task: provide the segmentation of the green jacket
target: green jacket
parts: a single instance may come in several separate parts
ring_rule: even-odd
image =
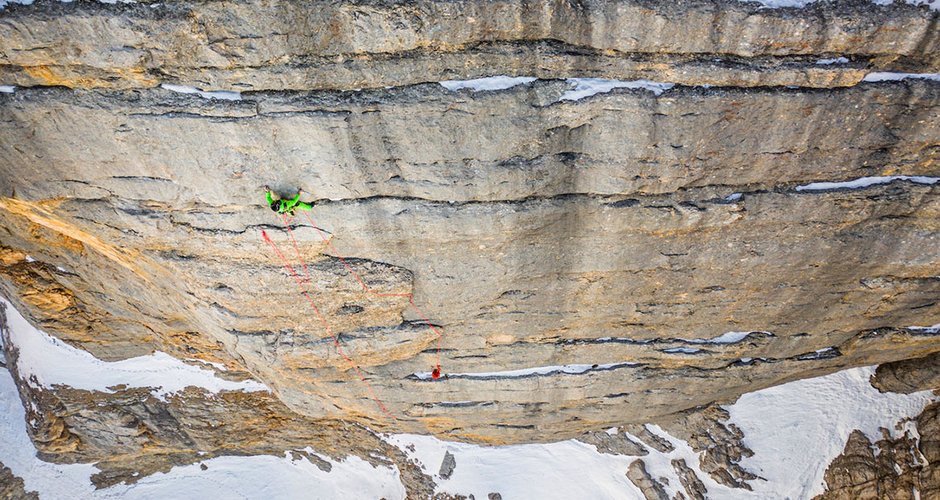
[[[278,199],[274,199],[271,191],[266,191],[266,198],[272,210],[273,210],[280,214],[291,213],[296,209],[306,210],[310,210],[313,208],[313,204],[300,201],[301,194],[299,192],[292,200]]]

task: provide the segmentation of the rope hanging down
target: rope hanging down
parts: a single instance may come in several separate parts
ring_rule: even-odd
[[[346,268],[355,278],[359,283],[364,291],[380,297],[407,297],[410,305],[421,319],[437,336],[437,351],[436,356],[437,360],[435,369],[432,372],[432,377],[436,379],[440,377],[441,373],[441,348],[443,335],[440,329],[431,323],[427,316],[420,311],[414,301],[413,293],[391,294],[393,293],[381,293],[373,291],[352,268],[346,261],[344,257],[334,248],[330,240],[325,235],[322,229],[317,226],[311,217],[304,210],[303,214],[312,227],[316,230],[320,237],[328,247],[335,257],[339,259]]]
[[[334,334],[329,324],[326,320],[305,288],[303,280],[290,264],[288,260],[277,246],[270,238],[264,230],[262,230],[262,235],[264,239],[273,249],[282,262],[287,271],[294,279],[301,291],[301,293],[306,299],[326,331],[332,338],[338,352],[346,361],[355,372],[365,386],[370,396],[384,413],[392,419],[397,421],[397,419],[377,396],[372,386],[363,375],[359,368],[346,353],[341,344],[338,337]],[[284,221],[290,233],[290,227],[285,217]],[[300,255],[295,242],[295,247]],[[309,283],[309,272],[307,276]],[[290,237],[293,239],[292,232]]]

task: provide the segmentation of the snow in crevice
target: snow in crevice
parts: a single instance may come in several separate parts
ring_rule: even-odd
[[[236,101],[241,100],[241,93],[236,91],[203,91],[194,87],[188,86],[169,84],[160,84],[161,88],[177,93],[194,94],[206,99],[214,99]]]
[[[624,367],[638,366],[638,363],[626,362],[599,364],[576,364],[545,366],[514,370],[492,372],[446,373],[442,380],[449,378],[476,379],[499,379],[557,375],[578,375],[598,371],[606,371]],[[432,380],[432,372],[417,372],[411,375],[420,380]]]
[[[0,298],[0,307],[5,307],[10,343],[17,349],[18,355],[16,366],[21,378],[40,387],[52,387],[60,385],[91,391],[114,392],[111,388],[117,386],[152,388],[154,396],[161,399],[190,387],[198,387],[212,393],[223,391],[270,391],[264,384],[251,380],[236,382],[218,378],[214,371],[187,364],[163,352],[114,362],[101,361],[85,351],[76,348],[35,328],[5,298]]]
[[[14,85],[0,85],[0,93],[14,93],[16,88]],[[2,5],[0,5],[0,8],[2,8]]]
[[[907,329],[918,333],[929,334],[935,334],[940,333],[940,323],[934,325],[925,327],[921,326],[910,326],[906,327]]]
[[[940,177],[918,176],[910,176],[898,175],[896,176],[878,176],[857,178],[853,180],[838,182],[818,182],[797,186],[796,191],[848,190],[853,189],[860,189],[876,185],[885,184],[897,181],[905,181],[917,184],[932,185],[940,181]]]
[[[934,73],[907,73],[885,72],[873,72],[868,74],[863,78],[862,82],[872,82],[899,81],[909,79],[918,79],[940,81],[940,74]]]
[[[439,82],[439,84],[451,91],[457,91],[463,89],[467,89],[473,92],[504,90],[520,85],[530,83],[538,79],[534,77],[512,77],[504,75],[495,76],[468,80],[447,80]]]
[[[804,8],[809,5],[817,2],[817,0],[738,0],[743,2],[760,4],[764,8]],[[908,4],[916,6],[925,5],[934,10],[940,10],[940,0],[903,0]],[[896,0],[871,0],[873,4],[881,6],[891,6]]]
[[[795,359],[799,361],[816,360],[826,359],[843,356],[838,348],[834,347],[827,347],[825,348],[819,349],[809,353],[798,355]]]
[[[683,347],[678,347],[676,348],[668,348],[661,351],[669,354],[696,354],[702,352],[702,349]]]
[[[705,343],[712,344],[727,344],[738,343],[752,335],[756,336],[773,337],[772,333],[764,331],[730,331],[711,339],[682,339],[682,341],[695,344],[701,344]]]
[[[565,81],[573,85],[572,89],[564,93],[559,97],[558,101],[575,101],[601,93],[606,93],[618,88],[637,89],[642,89],[651,92],[655,95],[659,95],[675,86],[675,84],[671,83],[656,82],[642,79],[640,80],[626,81],[592,78],[570,78]]]
[[[848,58],[840,56],[835,58],[826,58],[817,60],[815,64],[818,65],[825,65],[846,64],[850,62]]]
[[[34,3],[34,0],[0,0],[0,10],[4,9],[8,4],[31,5]],[[128,3],[136,3],[136,0],[97,0],[98,2],[107,4]],[[74,0],[58,0],[62,3],[73,3]]]

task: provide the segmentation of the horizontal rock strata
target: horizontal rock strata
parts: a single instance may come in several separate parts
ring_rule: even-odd
[[[678,83],[747,86],[793,85],[825,87],[850,85],[860,80],[864,70],[884,68],[935,73],[940,66],[940,37],[935,27],[936,13],[925,8],[905,5],[878,6],[866,1],[812,4],[804,9],[766,9],[755,3],[715,0],[669,3],[646,0],[611,1],[507,0],[488,2],[457,1],[297,3],[288,1],[139,3],[106,5],[91,2],[68,6],[41,0],[30,6],[10,5],[0,16],[0,81],[8,84],[120,88],[151,87],[161,82],[194,84],[205,89],[250,90],[374,88],[500,74],[546,77],[571,76],[674,81]],[[833,55],[850,57],[854,63],[847,67],[816,65],[815,60]]]
[[[901,181],[858,190],[800,191],[804,183],[896,174],[936,176],[938,84],[907,81],[825,90],[674,89],[658,96],[643,90],[619,90],[574,102],[556,102],[567,87],[563,82],[539,82],[494,93],[451,92],[435,84],[369,92],[251,93],[232,103],[156,90],[127,92],[38,89],[0,95],[3,201],[6,291],[46,326],[105,360],[158,350],[194,353],[265,381],[290,408],[307,416],[357,419],[375,428],[435,433],[453,439],[506,442],[572,437],[601,426],[643,421],[781,382],[847,367],[885,362],[939,350],[932,332],[908,328],[937,317],[940,282],[935,272],[940,187]],[[262,199],[264,183],[287,192],[301,187],[320,200],[312,218],[322,234],[301,217],[291,223],[298,248]],[[262,235],[264,229],[305,279],[332,332],[326,331]],[[30,288],[61,290],[57,304],[28,300]],[[361,382],[329,335],[334,332],[369,383]],[[702,343],[730,331],[753,332],[736,343]],[[88,329],[67,326],[69,306],[83,312]],[[126,343],[92,334],[100,324],[116,336],[128,324]],[[422,379],[440,356],[446,376],[440,381]],[[436,332],[422,323],[424,314],[445,333],[438,353]],[[373,293],[363,290],[339,257],[343,256]],[[121,285],[119,301],[98,293]],[[395,421],[377,407],[373,394],[387,406]]]

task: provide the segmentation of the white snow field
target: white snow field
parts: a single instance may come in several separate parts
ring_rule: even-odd
[[[881,438],[880,428],[887,428],[894,437],[901,434],[894,424],[916,416],[935,398],[930,390],[911,394],[881,393],[870,385],[869,380],[876,367],[863,367],[843,371],[822,377],[801,380],[743,395],[735,404],[727,407],[733,423],[745,433],[744,443],[756,453],[742,461],[743,467],[767,480],[751,482],[756,498],[810,498],[824,491],[823,475],[827,464],[841,453],[852,431],[858,428],[873,442]]]
[[[486,498],[489,493],[500,493],[503,498],[543,498],[642,499],[641,491],[624,475],[629,464],[640,457],[653,477],[668,479],[665,489],[671,498],[682,486],[670,460],[682,458],[697,473],[712,499],[807,499],[824,490],[823,474],[826,467],[841,451],[854,428],[877,440],[882,426],[895,435],[916,431],[905,420],[915,416],[936,397],[928,391],[908,395],[877,392],[868,381],[875,367],[862,367],[748,393],[727,408],[731,421],[745,433],[744,443],[756,453],[741,464],[764,479],[752,481],[753,492],[725,487],[700,470],[698,455],[687,444],[652,424],[646,429],[672,443],[676,450],[665,454],[652,450],[644,457],[602,454],[594,446],[571,440],[553,443],[490,447],[443,441],[429,436],[394,434],[381,436],[416,461],[437,482],[437,491]],[[166,499],[244,498],[269,500],[299,498],[404,498],[405,492],[397,467],[375,467],[354,456],[338,462],[322,456],[334,466],[330,473],[323,472],[304,457],[293,461],[288,449],[283,456],[219,457],[191,465],[146,477],[134,484],[95,490],[89,478],[98,470],[93,464],[60,465],[40,461],[27,433],[26,415],[10,372],[0,367],[0,461],[25,482],[26,491],[36,491],[43,499],[105,498]],[[189,384],[211,390],[262,390],[263,386],[221,381],[212,372],[163,356],[147,356],[116,363],[103,362],[32,327],[5,299],[10,342],[21,353],[16,367],[43,388],[58,384],[101,391],[118,384],[139,387],[157,387],[155,394],[167,395]],[[524,376],[539,376],[556,372],[592,376],[583,364],[530,370]],[[448,480],[438,476],[445,452],[454,454],[456,466]],[[748,332],[729,332],[706,342],[735,342]]]

